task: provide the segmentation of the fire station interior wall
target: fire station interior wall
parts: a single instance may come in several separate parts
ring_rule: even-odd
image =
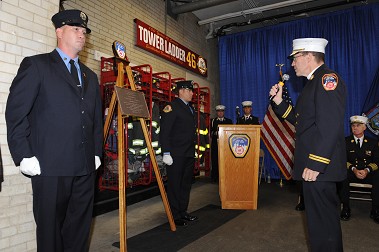
[[[154,72],[168,71],[172,76],[172,78],[180,78],[193,79],[201,86],[209,87],[211,91],[211,102],[212,106],[219,100],[218,89],[214,89],[215,84],[218,88],[218,58],[217,39],[204,39],[208,32],[207,26],[199,26],[197,23],[198,19],[191,13],[186,13],[178,15],[177,20],[165,14],[165,0],[120,0],[116,1],[106,0],[95,1],[89,0],[70,0],[62,2],[66,10],[75,8],[83,10],[89,17],[89,22],[88,24],[92,31],[87,41],[87,46],[81,54],[81,58],[85,58],[85,63],[98,74],[100,73],[100,66],[99,59],[95,59],[95,53],[102,55],[113,55],[112,50],[112,44],[116,39],[125,44],[126,48],[126,53],[132,65],[137,65],[150,64]],[[208,75],[206,78],[140,48],[136,46],[136,30],[134,20],[136,18],[140,20],[193,51],[202,56],[207,60],[208,70]]]
[[[112,55],[112,44],[116,39],[125,44],[127,55],[132,65],[150,64],[155,72],[166,71],[170,72],[173,78],[179,78],[194,79],[201,86],[208,86],[211,90],[211,108],[217,105],[219,97],[218,90],[218,75],[217,40],[206,40],[207,28],[202,26],[198,26],[196,17],[192,13],[180,14],[177,20],[165,15],[165,0],[68,0],[63,2],[64,9],[81,9],[89,15],[89,26],[92,32],[88,37],[85,49],[81,52],[80,59],[100,76],[100,65],[99,56]],[[11,159],[6,137],[6,128],[4,112],[11,83],[17,72],[20,63],[24,57],[52,51],[56,46],[55,30],[50,19],[59,9],[59,0],[0,0],[0,133],[1,154],[4,170],[4,181],[1,185],[0,198],[0,251],[36,251],[35,230],[35,224],[32,211],[32,193],[30,179],[22,175]],[[135,46],[135,18],[139,19],[207,59],[208,67],[208,77],[205,78],[189,72],[184,68],[174,64]]]

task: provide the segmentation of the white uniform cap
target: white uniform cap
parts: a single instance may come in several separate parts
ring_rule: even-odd
[[[225,106],[223,105],[217,105],[215,108],[216,112],[218,110],[225,110]]]
[[[355,115],[355,116],[350,117],[350,122],[351,124],[355,123],[359,123],[366,124],[368,120],[368,118],[364,116]]]
[[[329,42],[325,39],[321,38],[303,38],[299,39],[294,39],[293,42],[293,49],[292,53],[288,56],[289,58],[300,52],[318,52],[326,54],[325,53],[325,48],[328,43]]]
[[[243,107],[253,106],[252,105],[252,101],[244,101],[241,103]]]

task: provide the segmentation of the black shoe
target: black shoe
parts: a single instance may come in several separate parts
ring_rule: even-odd
[[[304,202],[300,202],[296,205],[295,210],[298,211],[304,211],[305,209],[305,207]]]
[[[349,207],[343,207],[341,211],[340,217],[342,219],[340,220],[347,221],[350,219],[351,215],[351,211]]]
[[[374,220],[374,222],[378,223],[379,225],[379,210],[371,210],[370,214],[370,218]]]
[[[185,220],[179,219],[175,219],[177,220],[174,220],[175,225],[178,226],[187,226],[187,222]]]
[[[304,197],[302,194],[299,194],[299,203],[296,205],[295,210],[298,211],[303,211],[305,210]]]
[[[188,214],[187,214],[183,216],[182,219],[188,221],[194,221],[198,219],[198,217],[196,216],[192,216]]]

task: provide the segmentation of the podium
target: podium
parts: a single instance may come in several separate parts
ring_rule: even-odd
[[[219,192],[223,209],[257,209],[258,191],[259,151],[260,153],[260,125],[219,125],[218,153],[219,159]]]

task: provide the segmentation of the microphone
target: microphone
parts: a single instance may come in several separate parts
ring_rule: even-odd
[[[240,113],[239,106],[236,106],[236,114],[238,118],[240,115]]]
[[[288,80],[289,80],[290,76],[287,74],[283,74],[282,79],[278,84],[281,86],[284,86],[284,82]],[[269,98],[270,101],[274,100],[272,99],[277,95],[275,94],[276,95],[271,95]]]

